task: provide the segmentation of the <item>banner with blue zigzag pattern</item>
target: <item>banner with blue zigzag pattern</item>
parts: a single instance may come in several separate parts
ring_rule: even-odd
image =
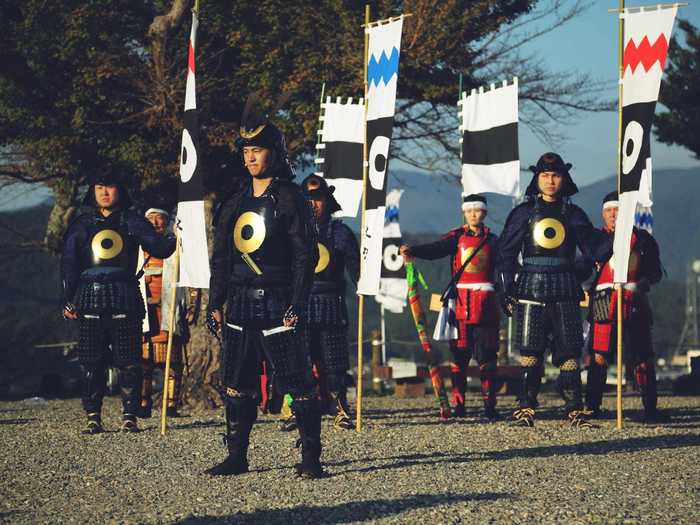
[[[391,55],[387,56],[385,52],[382,52],[378,61],[372,55],[370,58],[368,64],[368,84],[377,86],[381,83],[388,84],[392,77],[398,74],[399,60],[399,50],[394,46],[391,51]]]

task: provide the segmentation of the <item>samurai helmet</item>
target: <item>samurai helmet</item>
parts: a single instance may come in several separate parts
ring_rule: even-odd
[[[306,177],[301,184],[302,190],[305,196],[309,199],[316,199],[325,197],[327,201],[327,208],[329,215],[341,210],[341,207],[333,195],[335,188],[334,186],[330,186],[324,178],[314,174],[313,174]]]
[[[559,154],[551,152],[543,154],[539,159],[536,165],[528,167],[533,173],[533,177],[526,190],[524,195],[531,196],[535,196],[539,194],[538,177],[540,173],[550,171],[558,173],[562,178],[562,185],[559,194],[562,197],[570,197],[578,192],[578,188],[573,181],[569,172],[572,166],[570,163],[565,163]]]
[[[264,147],[274,152],[274,160],[268,169],[273,177],[290,180],[294,179],[295,173],[289,161],[285,137],[281,130],[270,121],[269,117],[262,108],[259,95],[255,92],[250,94],[246,102],[241,119],[239,135],[235,142],[236,147],[241,155],[244,147],[251,146]],[[276,108],[271,114],[275,114],[289,98],[289,93],[283,93],[277,101]]]

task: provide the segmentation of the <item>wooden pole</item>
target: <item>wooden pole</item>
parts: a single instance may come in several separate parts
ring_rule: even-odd
[[[368,176],[368,156],[367,133],[367,112],[368,104],[367,100],[368,88],[367,66],[368,62],[369,44],[369,37],[368,30],[364,28],[364,61],[363,65],[364,91],[364,107],[365,113],[364,124],[365,130],[364,134],[363,155],[363,184],[361,218],[361,235],[364,235],[365,221],[366,197],[366,187]],[[362,402],[363,360],[363,326],[364,304],[364,296],[360,294],[358,297],[358,319],[357,342],[357,366],[358,370],[357,374],[356,397],[356,431],[361,432]],[[370,7],[367,3],[365,7],[365,24],[363,28],[368,27],[370,16]],[[361,276],[362,274],[363,260],[362,256],[360,260],[361,266]]]
[[[176,303],[177,285],[179,274],[180,239],[178,230],[176,234],[176,248],[174,256],[175,260],[172,282],[172,288],[170,298],[169,326],[166,358],[163,381],[163,399],[161,417],[161,436],[165,435],[167,427],[167,404],[169,389],[169,380],[171,356],[174,330]]]
[[[624,9],[624,0],[619,0],[618,31],[619,35],[618,42],[619,91],[618,112],[618,137],[617,176],[618,194],[621,188],[621,163],[622,121],[623,87],[622,81],[624,72],[623,65],[624,27],[624,20],[622,16]],[[616,332],[617,338],[617,389],[616,408],[617,430],[621,430],[623,424],[622,401],[622,380],[623,374],[622,345],[623,325],[622,327],[623,288],[621,284],[616,284],[617,294],[617,328]]]

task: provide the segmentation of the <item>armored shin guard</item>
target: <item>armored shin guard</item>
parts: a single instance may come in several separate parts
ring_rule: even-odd
[[[321,414],[319,402],[318,398],[302,398],[294,400],[293,409],[298,424],[301,446],[301,452],[302,458],[301,463],[296,465],[296,472],[299,477],[311,479],[325,477],[326,473],[323,470],[320,459],[322,449],[320,436],[321,432]]]
[[[253,398],[243,397],[238,400],[227,402],[225,410],[226,422],[226,432],[224,436],[224,441],[228,450],[228,456],[224,461],[207,470],[206,473],[215,476],[236,475],[248,472],[248,464],[247,455],[249,444],[250,433],[257,416],[257,406]]]
[[[86,413],[91,414],[100,414],[102,407],[102,401],[105,394],[107,381],[107,367],[102,363],[95,363],[97,364],[82,365],[83,379],[82,406]]]
[[[481,391],[484,404],[484,415],[490,420],[497,419],[496,406],[497,401],[496,396],[496,367],[495,363],[488,363],[480,366]]]
[[[469,357],[466,351],[462,348],[456,347],[451,348],[453,356],[453,363],[451,369],[453,415],[456,417],[463,417],[465,414],[465,398],[467,382],[466,370],[468,365]]]
[[[518,399],[520,408],[537,408],[538,404],[537,398],[540,390],[543,369],[536,358],[526,361],[524,359],[521,369],[521,384],[520,395]]]
[[[582,385],[579,370],[576,363],[570,365],[570,361],[566,361],[561,367],[559,376],[557,382],[557,388],[565,403],[565,410],[567,414],[572,411],[583,409],[582,394]]]
[[[572,427],[583,428],[590,428],[596,426],[588,422],[592,412],[584,410],[582,399],[582,386],[580,372],[576,360],[568,360],[560,366],[560,374],[557,383],[558,390],[565,402],[565,408],[566,416]]]
[[[152,414],[153,377],[153,366],[151,362],[143,359],[142,364],[142,376],[141,399],[140,409],[138,415],[139,418],[150,418]]]
[[[640,393],[645,412],[655,412],[657,408],[657,389],[655,367],[653,363],[649,362],[642,362],[635,367],[635,379],[640,389]]]
[[[598,412],[602,403],[604,387],[605,387],[607,376],[607,366],[598,364],[592,359],[588,370],[586,390],[586,407],[594,413]]]
[[[124,415],[137,416],[140,406],[140,394],[142,386],[142,370],[140,365],[128,365],[119,369],[119,387],[121,396]]]

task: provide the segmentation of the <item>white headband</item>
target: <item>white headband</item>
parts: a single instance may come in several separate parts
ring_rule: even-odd
[[[619,201],[617,200],[611,200],[604,203],[603,204],[603,209],[614,208],[612,207],[618,208],[619,206]]]
[[[169,217],[169,213],[166,211],[162,209],[158,208],[150,208],[145,212],[144,216],[147,217],[151,214],[156,213]]]
[[[467,201],[462,203],[462,210],[465,211],[468,209],[476,209],[487,210],[487,204],[481,201]]]

